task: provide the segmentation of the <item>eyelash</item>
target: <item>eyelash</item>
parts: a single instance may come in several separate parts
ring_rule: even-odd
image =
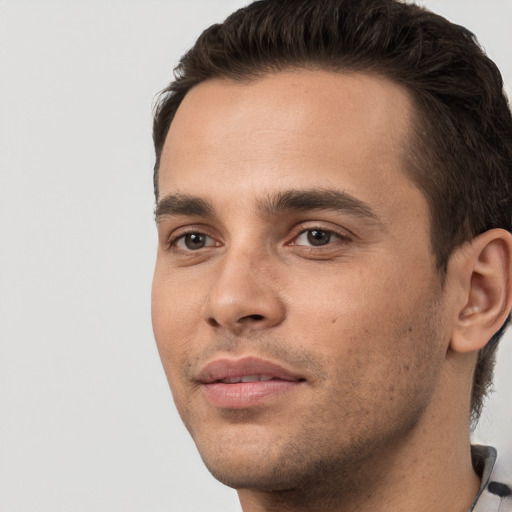
[[[286,244],[297,247],[300,247],[305,250],[319,251],[332,249],[333,245],[337,245],[341,243],[350,241],[350,238],[346,231],[338,230],[321,226],[309,226],[299,225],[297,228],[297,234],[293,236],[290,242]],[[302,245],[294,243],[298,238],[308,233],[314,232],[315,231],[319,232],[338,238],[334,241],[329,240],[325,245]]]
[[[198,228],[196,229],[190,229],[184,232],[173,233],[169,238],[167,242],[166,247],[168,251],[172,251],[174,247],[174,249],[183,251],[188,252],[199,252],[200,248],[195,251],[191,249],[187,249],[177,248],[178,243],[182,240],[185,240],[186,236],[195,235],[204,236],[210,239],[215,241],[215,246],[219,246],[221,244],[215,240],[215,238],[208,234],[204,228]]]

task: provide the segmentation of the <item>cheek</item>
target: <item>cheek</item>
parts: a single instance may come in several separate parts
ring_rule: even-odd
[[[158,256],[153,279],[151,299],[152,305],[152,317],[154,330],[172,331],[176,334],[197,324],[198,314],[201,310],[201,306],[204,301],[202,284],[204,280],[193,273],[186,273],[174,270],[167,265],[164,257]]]
[[[151,307],[153,331],[160,357],[169,381],[178,379],[178,371],[186,363],[188,351],[191,346],[190,342],[199,323],[197,311],[198,302],[192,293],[193,286],[182,286],[171,273],[163,271],[157,264],[153,281],[151,300]]]
[[[365,334],[375,330],[380,330],[388,324],[393,322],[393,315],[400,307],[395,302],[395,297],[389,292],[390,287],[386,279],[381,279],[372,283],[370,276],[360,276],[355,272],[345,272],[341,269],[336,269],[329,273],[313,275],[307,279],[302,279],[287,291],[289,302],[290,318],[302,328],[307,330],[310,336],[328,337],[335,343],[338,336],[347,343],[351,337],[363,338]]]
[[[386,372],[397,368],[404,355],[417,353],[425,343],[428,335],[425,330],[430,322],[431,299],[433,295],[432,280],[429,285],[426,278],[422,283],[409,277],[409,282],[402,272],[394,271],[388,267],[374,268],[366,264],[364,271],[341,272],[339,268],[323,279],[319,275],[305,282],[288,296],[301,297],[291,302],[289,327],[299,334],[306,347],[329,360],[336,360],[346,368],[346,361],[351,360],[354,367],[370,367]]]
[[[301,317],[301,337],[303,341],[309,340],[309,349],[324,360],[329,376],[324,385],[329,387],[330,410],[339,416],[339,424],[348,424],[355,419],[370,422],[376,430],[383,417],[383,410],[394,421],[399,421],[400,417],[420,409],[426,404],[435,387],[444,359],[442,335],[433,329],[432,325],[440,325],[442,310],[423,296],[410,297],[410,302],[401,301],[384,290],[373,288],[367,298],[365,293],[355,293],[338,294],[337,299],[310,307],[308,314]]]

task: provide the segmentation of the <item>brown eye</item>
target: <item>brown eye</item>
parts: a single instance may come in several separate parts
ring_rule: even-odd
[[[307,230],[307,240],[311,245],[316,246],[320,246],[328,244],[331,241],[332,233],[327,231],[319,230]]]
[[[195,233],[191,233],[184,236],[184,243],[187,248],[191,250],[200,249],[204,247],[206,242],[206,236],[203,234]]]
[[[309,229],[300,233],[294,241],[292,245],[315,247],[319,247],[327,245],[333,242],[339,241],[341,239],[340,235],[328,230],[313,229]]]
[[[192,232],[183,235],[175,240],[172,245],[174,245],[180,249],[186,251],[193,251],[202,249],[206,247],[214,247],[218,245],[214,239],[203,233],[197,232]]]

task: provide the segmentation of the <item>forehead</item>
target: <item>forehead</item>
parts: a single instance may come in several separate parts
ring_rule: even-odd
[[[414,188],[403,170],[404,152],[408,145],[412,103],[407,91],[398,85],[381,77],[358,73],[339,73],[316,70],[295,70],[266,75],[248,83],[221,79],[209,80],[193,88],[183,100],[171,125],[162,154],[159,181],[161,197],[176,192],[195,193],[213,199],[249,189],[255,194],[266,189],[315,188],[333,188],[344,191],[356,197],[373,192],[378,203],[383,190],[392,190],[398,187]]]

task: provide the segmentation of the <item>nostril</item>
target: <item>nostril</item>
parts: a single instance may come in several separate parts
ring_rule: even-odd
[[[251,315],[247,315],[243,317],[242,317],[236,322],[237,324],[254,321],[255,322],[260,322],[264,320],[266,318],[262,315],[258,314],[253,314]],[[223,324],[211,316],[207,321],[208,325],[212,327],[216,328],[220,327]]]
[[[218,327],[221,325],[215,319],[210,317],[209,319],[208,317],[207,323],[212,327]]]
[[[239,322],[242,322],[246,320],[262,321],[264,318],[264,316],[259,314],[251,314],[253,315],[248,315],[243,317],[239,319]]]

